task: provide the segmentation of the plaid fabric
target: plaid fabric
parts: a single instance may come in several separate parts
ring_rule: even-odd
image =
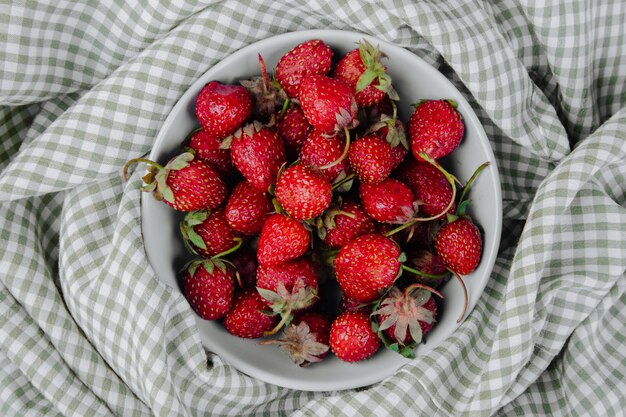
[[[624,415],[626,384],[626,208],[626,3],[618,1],[574,2],[457,1],[453,2],[347,1],[226,1],[214,2],[13,2],[0,8],[0,284],[0,416],[158,416],[219,415],[414,416]],[[332,28],[366,32],[409,49],[438,67],[463,91],[481,118],[498,159],[503,189],[505,225],[499,257],[486,290],[471,315],[448,341],[379,384],[356,391],[313,393],[292,391],[250,379],[202,348],[189,305],[160,282],[146,260],[140,230],[138,176],[125,186],[119,172],[126,159],[148,153],[167,113],[190,84],[215,63],[241,47],[274,34],[314,28]]]

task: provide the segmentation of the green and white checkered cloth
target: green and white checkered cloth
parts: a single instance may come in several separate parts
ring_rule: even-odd
[[[620,1],[449,1],[210,1],[57,1],[0,3],[0,416],[239,416],[243,415],[350,416],[551,416],[619,416],[626,410],[626,2]],[[315,28],[332,28],[365,32],[409,49],[436,66],[463,90],[484,124],[498,161],[503,189],[505,225],[498,260],[484,294],[467,320],[449,340],[379,384],[361,390],[323,393],[298,392],[269,385],[241,374],[202,347],[188,303],[160,282],[146,259],[140,229],[140,194],[135,184],[124,185],[120,173],[125,160],[148,153],[165,117],[188,86],[215,63],[249,43],[280,33]]]

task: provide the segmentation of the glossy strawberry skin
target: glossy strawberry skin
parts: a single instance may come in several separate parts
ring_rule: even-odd
[[[334,77],[341,79],[349,85],[355,90],[355,98],[359,106],[371,106],[382,101],[386,93],[376,88],[378,81],[376,80],[359,92],[356,92],[357,82],[366,69],[361,58],[359,48],[349,52],[340,59],[337,64],[333,73]]]
[[[354,95],[351,88],[342,81],[321,75],[313,75],[303,79],[300,85],[300,91],[299,98],[301,107],[309,123],[316,129],[324,133],[343,130],[344,127],[351,127],[357,124],[356,118],[358,109]]]
[[[299,151],[307,137],[311,127],[299,105],[292,105],[287,109],[283,115],[276,118],[275,129],[284,143],[286,148],[296,151]]]
[[[290,98],[299,98],[300,83],[304,77],[311,75],[325,75],[330,71],[333,53],[329,46],[319,39],[311,39],[297,45],[280,58],[276,66],[275,76],[279,83]]]
[[[331,325],[330,336],[330,346],[332,351],[340,360],[351,363],[360,361],[368,358],[378,351],[381,344],[380,340],[374,331],[372,330],[369,317],[365,314],[361,312],[353,312],[349,311],[340,314]]]
[[[228,191],[225,184],[217,173],[205,162],[198,159],[191,160],[188,166],[179,170],[171,170],[167,176],[166,183],[172,191],[174,195],[174,203],[170,202],[164,199],[163,201],[176,210],[188,212],[203,209],[211,209],[219,206],[225,201]]]
[[[380,138],[374,135],[367,135],[351,144],[348,155],[349,163],[361,182],[374,184],[382,182],[391,172],[393,163],[391,146]]]
[[[308,231],[296,220],[290,218],[282,214],[272,214],[266,221],[262,228],[259,240],[257,254],[257,259],[260,265],[273,265],[297,258],[305,253],[310,243],[310,236]]]
[[[401,266],[399,261],[400,249],[392,240],[384,236],[376,234],[367,234],[356,238],[342,247],[333,262],[337,280],[346,297],[358,302],[370,302],[379,297],[383,291],[392,285],[398,275]]]
[[[374,232],[374,224],[372,220],[367,214],[361,205],[357,202],[348,200],[342,203],[339,209],[342,212],[350,213],[354,217],[339,213],[333,217],[334,227],[326,228],[326,234],[323,240],[326,245],[337,248],[342,246],[357,237],[366,234]]]
[[[194,310],[202,319],[209,320],[213,320],[224,317],[231,307],[234,291],[234,275],[232,269],[226,268],[224,272],[219,267],[214,267],[212,273],[208,272],[202,264],[195,269],[192,274],[188,270],[183,278],[183,292],[186,298]]]
[[[458,218],[442,227],[435,238],[435,248],[437,253],[442,259],[445,265],[450,269],[462,275],[467,275],[472,273],[479,264],[482,253],[482,238],[479,230],[475,224],[470,220],[466,218]]]
[[[236,295],[231,308],[224,318],[224,325],[227,331],[235,336],[243,338],[259,338],[263,336],[265,331],[269,330],[276,325],[279,316],[270,316],[261,312],[269,310],[269,306],[265,299],[253,288],[249,288]]]
[[[306,286],[317,291],[318,287],[318,279],[317,270],[314,264],[308,258],[300,258],[279,264],[266,266],[260,265],[257,271],[257,287],[277,292],[279,282],[283,284],[288,292],[292,290],[296,280],[301,279]]]
[[[278,172],[286,157],[283,143],[273,129],[266,127],[256,126],[251,124],[246,126],[235,134],[230,147],[233,161],[236,167],[243,175],[254,187],[263,192],[268,191],[269,186],[275,183]]]
[[[212,211],[206,219],[200,224],[193,226],[194,231],[198,234],[206,246],[206,250],[191,243],[190,243],[194,250],[203,257],[209,258],[227,250],[236,245],[235,239],[240,235],[231,228],[227,221],[223,207]]]
[[[191,134],[187,146],[193,150],[197,158],[205,161],[218,173],[223,177],[229,175],[235,170],[231,158],[229,149],[220,149],[221,141],[218,137],[209,134],[201,128],[199,128]]]
[[[253,99],[250,93],[243,87],[238,85],[222,84],[216,81],[211,81],[202,88],[196,100],[196,115],[198,120],[205,131],[209,134],[216,137],[221,138],[225,137],[231,134],[236,130],[251,116],[253,104]]]
[[[424,160],[419,155],[420,151],[425,153],[435,160],[446,156],[458,147],[464,133],[464,124],[458,111],[447,100],[427,100],[416,107],[409,120],[409,137],[413,154],[418,161]]]
[[[330,164],[341,157],[345,146],[345,138],[342,134],[328,135],[316,130],[312,130],[308,135],[300,150],[299,157],[300,161],[320,173],[330,181],[334,182],[343,171],[347,176],[351,171],[347,158],[345,158],[335,165],[322,169],[320,167]]]
[[[366,213],[373,219],[380,222],[396,224],[401,224],[406,222],[412,218],[415,214],[413,194],[409,187],[400,181],[392,178],[388,178],[377,184],[362,183],[360,186],[360,198]]]
[[[272,208],[270,197],[268,193],[259,190],[246,180],[244,180],[235,186],[228,200],[225,210],[226,219],[229,225],[234,230],[249,235],[254,235],[259,233]]]
[[[420,211],[427,216],[434,216],[440,214],[446,209],[452,198],[452,189],[448,181],[444,175],[432,165],[426,162],[419,162],[412,158],[410,158],[398,169],[395,175],[409,186],[413,192],[416,199],[420,201]],[[450,213],[454,213],[456,209],[456,203],[452,201],[452,205],[448,211]]]
[[[332,187],[329,181],[320,174],[315,172],[310,168],[304,165],[300,164],[285,169],[278,180],[275,190],[275,194],[278,201],[286,212],[293,218],[297,220],[304,220],[314,218],[320,215],[329,206],[332,196]]]

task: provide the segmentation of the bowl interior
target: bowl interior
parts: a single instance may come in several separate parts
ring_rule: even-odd
[[[288,33],[260,41],[238,51],[214,66],[191,86],[175,106],[162,127],[149,158],[162,163],[178,153],[183,140],[198,124],[194,113],[196,96],[206,83],[214,79],[228,84],[259,74],[257,53],[261,53],[270,72],[282,55],[297,44],[308,39],[320,38],[330,45],[337,57],[355,48],[358,41],[364,38],[380,48],[387,56],[388,70],[401,97],[398,107],[401,118],[407,121],[412,109],[409,105],[422,98],[447,98],[455,100],[466,124],[466,134],[459,148],[445,159],[445,163],[461,181],[466,181],[477,166],[486,161],[491,163],[474,184],[470,196],[472,201],[470,213],[483,230],[484,248],[482,260],[475,272],[465,278],[470,297],[469,312],[474,307],[486,284],[494,264],[501,231],[501,194],[496,162],[485,133],[469,104],[455,87],[437,70],[407,50],[363,34],[342,31],[319,30]],[[347,364],[331,356],[321,363],[305,368],[296,367],[281,350],[273,346],[259,346],[256,341],[236,338],[227,333],[220,324],[196,318],[199,332],[206,347],[219,355],[242,372],[270,383],[294,389],[322,391],[356,388],[377,382],[391,375],[408,361],[399,355],[390,351],[381,350],[372,359],[355,364]],[[176,273],[189,258],[179,236],[178,224],[183,216],[146,194],[142,194],[142,229],[147,255],[159,278],[176,292],[181,292]],[[453,333],[459,325],[456,321],[462,310],[463,296],[458,284],[453,279],[441,289],[445,297],[445,307],[435,327],[426,338],[426,342],[417,348],[416,354],[420,355],[432,349]]]

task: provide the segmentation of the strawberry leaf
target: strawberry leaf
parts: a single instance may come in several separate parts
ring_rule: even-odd
[[[359,92],[363,90],[371,84],[378,76],[378,75],[374,70],[368,69],[361,74],[361,75],[358,80],[356,86],[356,92]]]

